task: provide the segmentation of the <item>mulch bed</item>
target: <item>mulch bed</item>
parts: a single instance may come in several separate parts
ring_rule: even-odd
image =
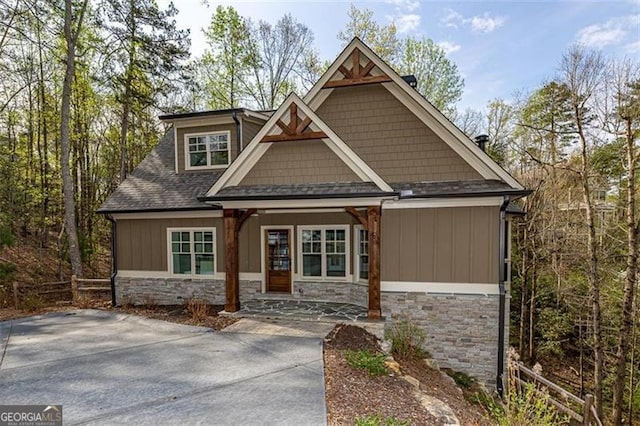
[[[408,421],[413,425],[436,425],[435,420],[414,397],[414,390],[411,385],[399,377],[391,374],[387,376],[370,377],[366,371],[353,368],[347,364],[344,354],[345,350],[368,350],[376,353],[380,353],[376,337],[359,327],[349,325],[339,324],[329,334],[325,340],[324,349],[325,378],[328,421],[328,425],[353,425],[356,419],[371,416],[381,415],[383,420],[390,417],[402,421]]]
[[[143,316],[149,318],[167,321],[182,324],[208,327],[218,331],[223,329],[238,321],[237,318],[222,316],[217,314],[224,309],[224,305],[211,305],[209,313],[206,317],[200,320],[196,320],[188,311],[186,305],[158,305],[146,306],[129,306],[110,308],[112,310],[118,312]]]

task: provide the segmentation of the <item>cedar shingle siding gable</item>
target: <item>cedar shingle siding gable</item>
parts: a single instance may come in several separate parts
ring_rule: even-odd
[[[321,140],[307,140],[295,142],[281,142],[273,143],[247,175],[240,183],[240,185],[268,185],[314,183],[343,182],[361,182],[360,178]]]
[[[336,89],[315,112],[333,130],[366,162],[387,182],[476,180],[483,178],[406,107],[380,84]]]

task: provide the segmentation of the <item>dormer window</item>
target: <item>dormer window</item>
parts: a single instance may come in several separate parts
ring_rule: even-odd
[[[217,132],[190,134],[185,134],[185,148],[186,170],[210,169],[227,167],[229,165],[230,153],[229,149],[230,131],[223,131]]]

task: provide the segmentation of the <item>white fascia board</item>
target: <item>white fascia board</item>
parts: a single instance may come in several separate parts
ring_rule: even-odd
[[[381,293],[410,292],[434,294],[463,295],[482,295],[486,296],[493,295],[499,295],[499,287],[497,283],[493,284],[489,283],[455,283],[433,282],[418,282],[396,281],[381,281]]]
[[[116,220],[149,219],[177,219],[200,218],[218,218],[222,217],[223,213],[221,210],[197,210],[193,211],[177,211],[155,212],[144,212],[144,211],[137,213],[113,213],[112,217]]]
[[[220,204],[225,209],[248,209],[252,208],[261,209],[293,209],[298,208],[302,209],[317,208],[343,208],[346,206],[361,207],[379,205],[385,200],[391,199],[388,197],[367,197],[363,198],[303,199],[277,200],[249,200],[227,201],[215,201],[216,204]]]
[[[175,127],[180,128],[196,127],[227,124],[235,124],[231,116],[219,116],[206,118],[201,117],[193,118],[187,118],[172,120],[167,120],[167,122],[172,123]]]
[[[270,117],[268,115],[260,113],[255,111],[245,110],[244,113],[244,115],[248,117],[257,118],[263,121],[265,121],[269,120]]]
[[[384,209],[402,209],[425,208],[439,208],[462,207],[500,206],[504,201],[503,197],[497,196],[495,197],[470,197],[446,198],[410,199],[390,200],[384,203],[382,207]]]

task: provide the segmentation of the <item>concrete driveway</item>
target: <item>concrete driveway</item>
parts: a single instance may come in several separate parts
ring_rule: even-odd
[[[0,323],[0,404],[63,404],[63,424],[144,424],[289,425],[318,425],[326,423],[322,354],[320,333],[268,333],[268,326],[259,333],[252,333],[252,324],[243,319],[226,332],[213,332],[206,328],[185,326],[105,311],[81,310],[76,312],[50,314]]]

